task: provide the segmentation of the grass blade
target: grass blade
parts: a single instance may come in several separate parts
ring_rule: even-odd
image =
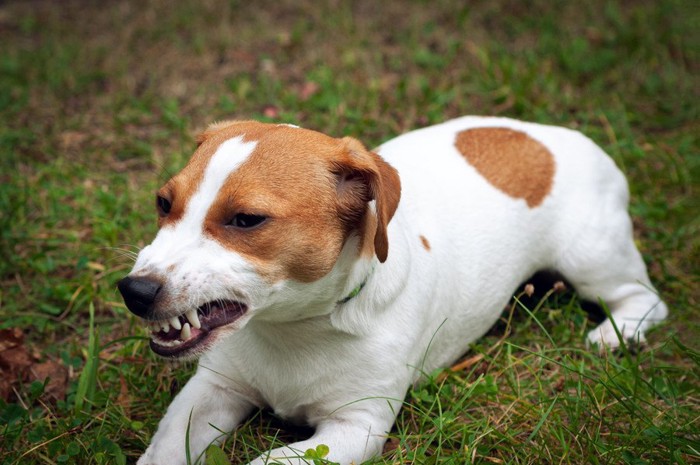
[[[97,368],[99,360],[99,339],[97,331],[94,324],[94,305],[90,302],[89,309],[89,334],[87,356],[86,362],[83,370],[80,375],[75,398],[75,410],[79,412],[89,409],[94,397],[97,381]]]

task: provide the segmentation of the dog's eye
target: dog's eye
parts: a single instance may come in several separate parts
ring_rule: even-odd
[[[167,216],[170,212],[172,206],[170,201],[163,196],[157,195],[156,203],[159,216],[163,217]]]
[[[227,225],[233,226],[238,228],[247,229],[252,228],[261,224],[267,219],[265,216],[251,214],[237,213],[233,218]]]

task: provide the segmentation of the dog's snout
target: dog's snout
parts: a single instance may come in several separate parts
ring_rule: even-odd
[[[127,307],[131,312],[140,317],[146,317],[151,310],[153,306],[155,299],[162,287],[161,283],[151,278],[144,277],[134,278],[127,276],[118,282],[118,288],[124,300]]]

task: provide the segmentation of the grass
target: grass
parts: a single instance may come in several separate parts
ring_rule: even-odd
[[[115,282],[129,270],[132,254],[156,232],[152,193],[192,153],[194,135],[212,121],[231,117],[293,122],[337,136],[353,135],[371,146],[407,130],[466,114],[497,114],[580,129],[605,148],[629,177],[637,239],[653,279],[672,310],[669,321],[649,334],[649,348],[600,355],[585,349],[584,336],[593,324],[573,292],[539,293],[539,297],[514,301],[494,330],[474,344],[460,369],[429,374],[427,380],[409,392],[383,456],[372,463],[647,464],[700,462],[698,311],[700,300],[700,206],[698,201],[700,112],[700,10],[691,2],[668,0],[631,2],[517,2],[505,0],[470,2],[263,2],[254,6],[239,1],[58,2],[41,1],[0,4],[0,328],[21,328],[24,333],[23,349],[31,364],[21,370],[0,356],[0,367],[13,388],[0,403],[0,462],[8,464],[119,464],[134,461],[147,444],[165,407],[192,371],[193,366],[173,366],[156,359],[115,291]],[[226,442],[223,453],[233,463],[244,463],[265,448],[301,434],[267,414],[256,414]],[[65,370],[64,394],[50,396],[49,385],[30,373],[41,362],[51,362]],[[212,463],[221,463],[222,454],[212,454]]]

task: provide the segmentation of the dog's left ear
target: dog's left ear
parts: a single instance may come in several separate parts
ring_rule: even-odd
[[[367,150],[359,141],[350,137],[346,137],[341,140],[343,147],[343,153],[340,160],[335,161],[334,170],[339,181],[337,186],[340,216],[348,223],[357,224],[365,210],[367,202],[375,200],[377,223],[374,238],[374,247],[376,255],[381,262],[385,262],[388,254],[388,247],[387,226],[396,211],[401,196],[401,185],[399,176],[397,171],[377,154]]]

